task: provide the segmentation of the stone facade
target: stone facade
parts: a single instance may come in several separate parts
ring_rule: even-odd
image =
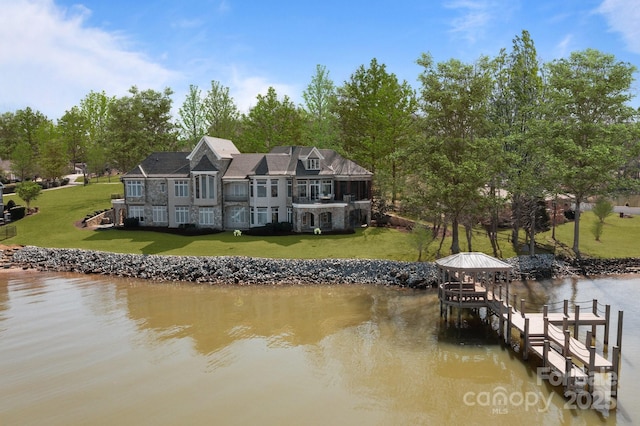
[[[295,232],[312,232],[317,228],[326,231],[343,231],[368,224],[371,217],[371,188],[372,174],[360,166],[331,150],[321,150],[311,147],[278,147],[268,154],[241,154],[231,141],[205,136],[191,152],[153,153],[135,168],[123,176],[125,199],[112,201],[117,225],[123,223],[125,217],[137,217],[141,226],[166,227],[174,228],[184,226],[232,230],[263,226],[272,223],[290,222]]]

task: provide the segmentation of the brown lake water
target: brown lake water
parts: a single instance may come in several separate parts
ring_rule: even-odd
[[[640,277],[608,278],[518,284],[518,292],[529,301],[554,305],[565,298],[591,306],[592,298],[612,305],[612,311],[625,310],[620,384],[616,410],[606,411],[571,409],[559,391],[538,380],[533,364],[522,363],[520,355],[498,341],[490,329],[470,327],[459,331],[440,322],[437,293],[371,286],[232,287],[167,283],[68,274],[11,272],[0,274],[0,425],[374,425],[475,424],[590,425],[640,423],[640,311]],[[488,402],[499,393],[509,396],[507,403],[496,407]],[[614,320],[610,342],[616,341]]]

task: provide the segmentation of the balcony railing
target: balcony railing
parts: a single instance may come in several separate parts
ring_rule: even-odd
[[[367,201],[367,198],[359,198],[353,194],[347,194],[340,196],[342,197],[336,198],[333,194],[328,196],[320,196],[316,198],[306,197],[293,197],[292,199],[293,203],[302,204],[309,204],[332,203],[350,203],[358,201]]]
[[[247,195],[238,195],[224,194],[224,201],[227,202],[242,202],[249,201],[249,196]]]

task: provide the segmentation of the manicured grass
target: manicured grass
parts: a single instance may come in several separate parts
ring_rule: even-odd
[[[110,194],[123,192],[122,183],[117,182],[93,184],[43,191],[40,196],[31,206],[39,206],[39,213],[13,223],[17,229],[17,236],[1,243],[63,248],[78,248],[126,253],[220,256],[224,255],[281,258],[371,258],[401,260],[416,260],[417,252],[410,244],[406,233],[395,230],[378,228],[358,229],[355,234],[339,235],[298,235],[273,237],[233,236],[233,231],[203,236],[183,236],[147,231],[115,230],[92,231],[78,228],[73,223],[80,220],[88,213],[110,207]],[[5,203],[12,198],[19,204],[24,204],[16,195],[5,196]]]
[[[613,258],[640,257],[640,217],[636,216],[629,218],[620,218],[618,214],[613,214],[606,219],[600,241],[596,241],[591,229],[598,218],[591,212],[583,212],[580,221],[580,248],[582,255],[600,258]],[[573,247],[573,234],[574,222],[569,222],[556,228],[556,239],[568,247]],[[551,230],[537,236],[538,240],[552,244]]]
[[[93,231],[77,228],[74,223],[81,220],[89,213],[110,207],[111,194],[123,193],[122,184],[116,179],[112,179],[112,183],[102,182],[44,191],[31,205],[39,207],[39,213],[13,223],[17,229],[17,236],[0,242],[4,244],[14,244],[61,248],[77,248],[125,253],[220,256],[224,255],[278,258],[360,258],[414,261],[418,258],[417,250],[412,244],[410,235],[405,231],[387,228],[372,228],[358,229],[355,234],[339,235],[315,235],[309,234],[272,237],[262,237],[243,235],[236,238],[231,231],[205,236],[182,236],[148,231],[110,230]],[[608,218],[600,242],[596,242],[589,230],[596,216],[586,212],[583,216],[581,246],[583,254],[598,257],[640,257],[640,245],[635,241],[640,234],[640,218],[624,219],[612,216]],[[473,236],[473,250],[493,254],[487,238],[480,232]],[[565,244],[571,245],[573,224],[569,223],[556,228],[556,237]],[[506,230],[501,233],[500,242],[503,258],[516,255],[507,239],[510,231]],[[440,241],[434,241],[423,256],[422,260],[433,260]],[[448,254],[451,241],[448,237],[442,247],[441,257]],[[5,195],[5,203],[12,199],[19,204],[24,204],[16,195]],[[464,235],[461,229],[461,250],[469,250]],[[551,231],[538,236],[539,241],[550,240]]]

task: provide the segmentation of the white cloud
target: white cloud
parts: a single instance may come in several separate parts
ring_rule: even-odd
[[[90,11],[82,7],[75,7],[69,10],[58,7],[50,0],[16,0],[0,2],[0,66],[2,70],[0,112],[11,111],[29,106],[44,113],[51,118],[61,117],[64,111],[77,104],[90,91],[104,91],[109,95],[122,96],[134,84],[142,89],[151,88],[158,90],[170,85],[170,79],[177,77],[176,73],[150,60],[143,55],[128,48],[128,39],[123,35],[89,27],[84,23]]]
[[[555,50],[555,57],[562,58],[567,57],[572,51],[573,34],[568,34],[556,45]]]
[[[230,93],[239,109],[242,113],[248,113],[251,107],[255,106],[257,102],[257,94],[266,95],[269,87],[273,87],[278,95],[278,99],[281,101],[286,94],[291,101],[297,104],[297,100],[295,97],[298,91],[294,86],[280,83],[271,82],[265,77],[242,75],[242,73],[235,68],[231,72],[231,83],[229,89]]]
[[[640,27],[638,24],[640,21],[640,0],[604,0],[596,11],[604,15],[611,30],[621,34],[629,50],[635,53],[640,53]]]
[[[456,0],[445,3],[444,7],[461,11],[461,15],[451,21],[451,32],[462,34],[463,38],[467,39],[469,42],[473,43],[481,36],[491,19],[490,9],[490,5],[487,1],[460,0]]]

